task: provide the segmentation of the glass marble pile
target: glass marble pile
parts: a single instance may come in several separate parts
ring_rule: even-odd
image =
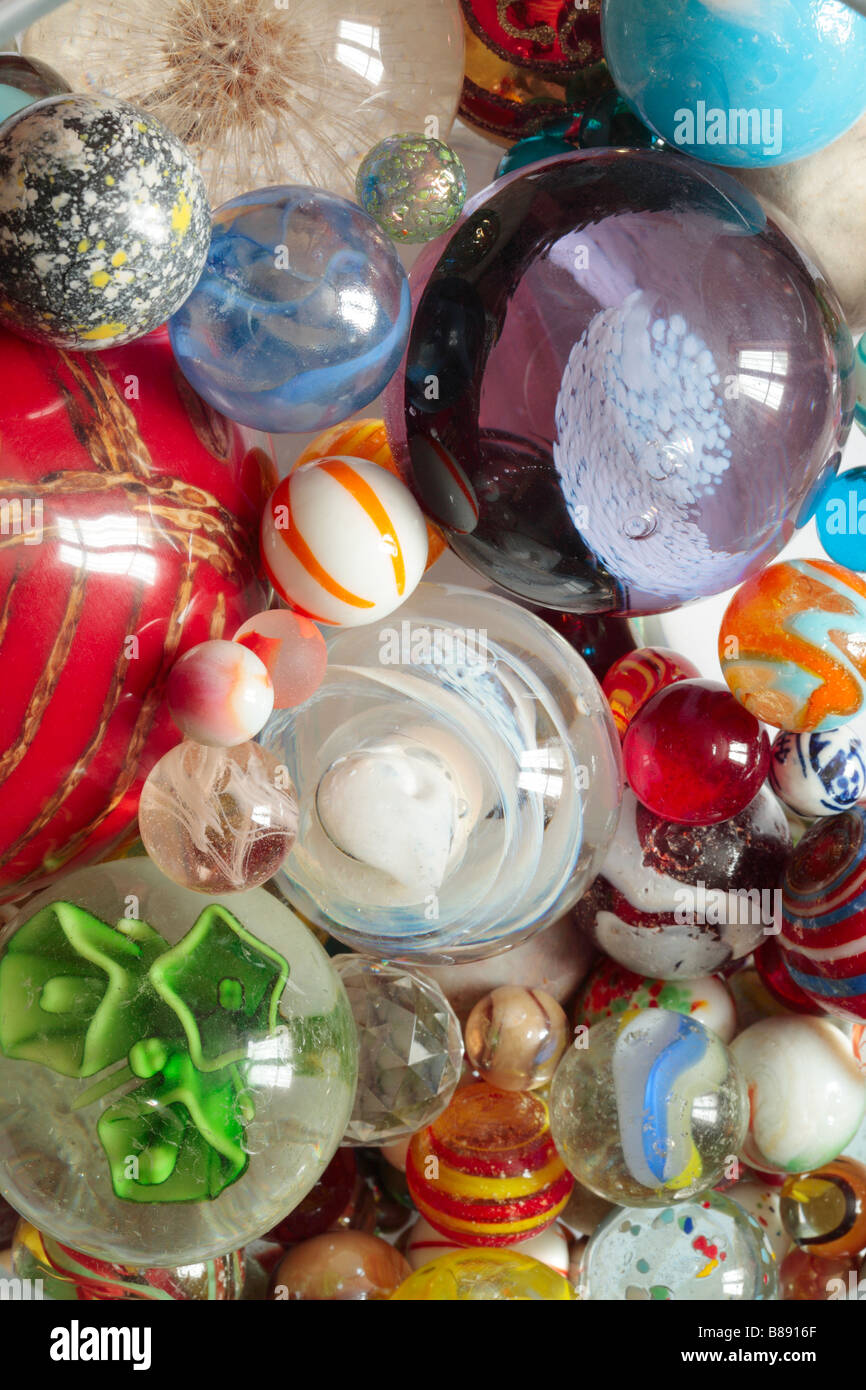
[[[865,0],[76,0],[13,0],[0,13],[0,353],[0,1298],[48,1303],[53,1359],[109,1359],[155,1302],[544,1301],[737,1303],[730,1319],[696,1312],[698,1360],[802,1360],[815,1303],[866,1298],[866,87]],[[289,1375],[318,1341],[272,1312],[254,1345],[225,1308],[215,1338],[204,1318],[175,1337],[201,1378],[208,1346],[222,1378],[267,1366],[270,1337]],[[583,1323],[579,1356],[637,1346],[643,1319],[632,1308],[611,1340]],[[687,1317],[642,1340],[658,1373],[689,1344]],[[53,1302],[122,1304],[97,1326],[50,1312]],[[369,1364],[380,1374],[395,1361],[384,1340]]]

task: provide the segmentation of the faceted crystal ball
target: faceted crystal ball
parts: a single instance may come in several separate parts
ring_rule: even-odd
[[[374,1145],[388,1143],[401,1136],[412,1134],[434,1120],[446,1108],[456,1088],[462,1069],[463,1045],[459,1021],[438,986],[422,974],[350,954],[338,956],[333,962],[342,980],[358,1031],[360,1048],[358,1085],[352,1114],[342,1144]]]
[[[854,398],[851,339],[834,294],[771,216],[730,176],[664,151],[609,149],[577,153],[510,173],[470,201],[448,239],[423,251],[411,273],[414,313],[404,365],[389,388],[386,414],[393,455],[422,504],[460,557],[503,588],[539,604],[579,612],[658,612],[732,587],[779,552],[806,515],[849,430]]]
[[[714,1186],[721,1179],[726,1163],[740,1152],[748,1128],[749,1108],[745,1084],[732,1056],[716,1034],[695,1019],[664,1009],[647,1009],[600,1022],[578,1036],[557,1069],[550,1092],[551,1128],[557,1148],[577,1180],[601,1197],[620,1205],[650,1206],[673,1205]]]
[[[0,1188],[22,1215],[48,1237],[119,1265],[179,1266],[214,1258],[240,1248],[271,1228],[301,1201],[326,1168],[350,1116],[357,1072],[357,1041],[343,987],[316,938],[266,890],[207,898],[172,883],[146,858],[131,858],[82,870],[28,903],[0,945]]]

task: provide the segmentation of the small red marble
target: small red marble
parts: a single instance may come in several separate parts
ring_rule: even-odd
[[[626,777],[638,800],[655,814],[681,824],[708,825],[727,820],[743,811],[757,795],[769,771],[770,741],[756,718],[738,704],[724,684],[701,679],[686,679],[660,689],[641,708],[628,727],[623,746]]]

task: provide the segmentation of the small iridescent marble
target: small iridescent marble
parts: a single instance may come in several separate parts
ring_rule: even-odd
[[[241,892],[264,883],[276,872],[293,848],[298,822],[298,808],[293,788],[276,757],[252,742],[230,749],[216,749],[186,740],[161,758],[149,774],[142,791],[139,812],[140,835],[149,855],[170,880],[201,893]]]
[[[546,991],[505,984],[485,995],[474,1007],[467,1023],[465,1041],[469,1062],[491,1085],[504,1090],[526,1091],[548,1085],[568,1041],[568,1021],[560,1005]]]
[[[461,161],[452,149],[441,141],[421,135],[391,135],[370,150],[360,165],[356,179],[356,197],[366,212],[395,240],[410,243],[426,242],[448,229],[458,217],[466,197],[466,175]]]
[[[264,726],[274,707],[274,687],[266,665],[253,651],[241,643],[212,639],[189,650],[176,662],[169,675],[166,696],[170,715],[185,737],[210,747],[233,747],[252,739]]]

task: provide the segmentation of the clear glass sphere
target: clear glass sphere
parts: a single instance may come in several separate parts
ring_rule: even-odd
[[[158,1266],[190,1264],[234,1251],[276,1224],[315,1185],[340,1141],[351,1111],[357,1072],[357,1040],[344,989],[315,936],[266,890],[208,898],[172,883],[145,857],[80,870],[33,900],[3,934],[0,953],[0,1189],[18,1211],[47,1235],[84,1252],[124,1264]]]
[[[274,714],[259,739],[285,765],[299,795],[299,828],[295,846],[278,878],[297,909],[351,947],[386,957],[440,962],[489,956],[540,930],[568,910],[597,872],[616,825],[622,789],[621,756],[610,712],[595,678],[574,650],[535,615],[495,595],[423,583],[397,614],[384,622],[330,633],[327,674],[313,697],[300,710]]]

